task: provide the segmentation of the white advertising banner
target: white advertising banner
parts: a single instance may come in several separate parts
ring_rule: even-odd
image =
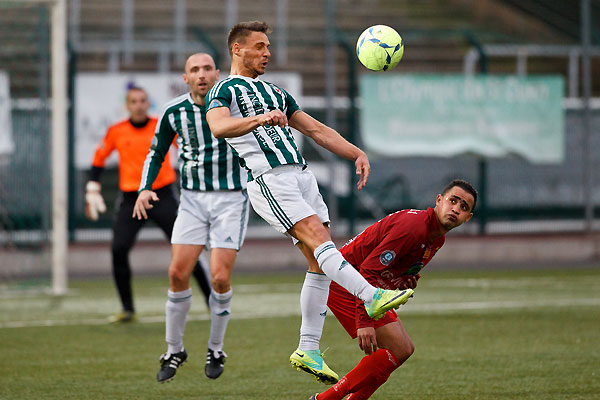
[[[89,169],[97,145],[105,135],[108,127],[123,119],[128,118],[125,102],[128,87],[134,85],[142,88],[147,91],[151,105],[149,113],[156,116],[160,114],[164,105],[170,100],[188,91],[188,87],[183,80],[181,73],[162,74],[158,73],[79,73],[76,78],[75,85],[75,166],[80,169]],[[301,79],[298,74],[290,73],[273,73],[264,75],[263,79],[283,87],[301,104]],[[118,159],[115,153],[107,161],[107,165],[115,165]],[[228,76],[222,73],[222,78]]]

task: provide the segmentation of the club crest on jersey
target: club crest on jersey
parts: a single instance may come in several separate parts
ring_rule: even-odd
[[[209,110],[215,108],[221,107],[224,106],[221,101],[220,101],[217,99],[213,99],[210,103],[208,109]]]
[[[283,95],[281,91],[278,87],[274,86],[272,86],[273,90],[280,95]]]
[[[380,256],[380,261],[383,265],[388,266],[389,266],[395,257],[396,255],[394,251],[390,250],[385,250]]]

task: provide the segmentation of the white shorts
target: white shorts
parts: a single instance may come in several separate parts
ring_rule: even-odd
[[[249,215],[248,198],[246,190],[238,191],[195,191],[182,189],[178,214],[174,224],[171,242],[173,244],[208,245],[212,248],[227,248],[239,250],[243,243],[247,228]]]
[[[324,224],[329,222],[328,210],[319,191],[316,179],[312,172],[297,164],[276,167],[247,183],[248,194],[253,208],[259,215],[278,231],[285,234],[297,222],[312,215],[317,215]]]

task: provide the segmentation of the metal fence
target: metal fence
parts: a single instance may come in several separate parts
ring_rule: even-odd
[[[10,125],[1,129],[12,131],[12,151],[1,156],[0,171],[0,286],[16,275],[32,274],[49,276],[51,260],[49,243],[51,234],[51,203],[50,114],[48,109],[50,60],[49,41],[49,15],[47,7],[10,3],[0,3],[0,69],[9,76],[11,102]]]

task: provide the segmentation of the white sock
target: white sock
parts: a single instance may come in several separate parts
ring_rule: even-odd
[[[210,338],[209,336],[208,347],[214,351],[222,351],[223,349],[224,338],[228,322],[230,318],[231,311],[232,289],[224,293],[218,293],[212,290],[209,299],[209,305],[211,317]]]
[[[177,292],[168,291],[168,297],[165,308],[166,320],[166,341],[168,345],[167,353],[174,354],[183,351],[183,339],[187,315],[191,306],[192,292],[191,288],[183,291]]]
[[[348,291],[368,304],[370,304],[377,289],[367,282],[365,278],[343,258],[342,254],[336,249],[335,245],[332,241],[328,241],[318,246],[314,252],[314,256],[323,272],[330,278]]]
[[[302,315],[302,322],[300,330],[300,340],[298,348],[305,351],[310,350],[318,350],[327,310],[327,302],[331,280],[326,275],[312,272],[307,272],[301,292],[300,298]]]

